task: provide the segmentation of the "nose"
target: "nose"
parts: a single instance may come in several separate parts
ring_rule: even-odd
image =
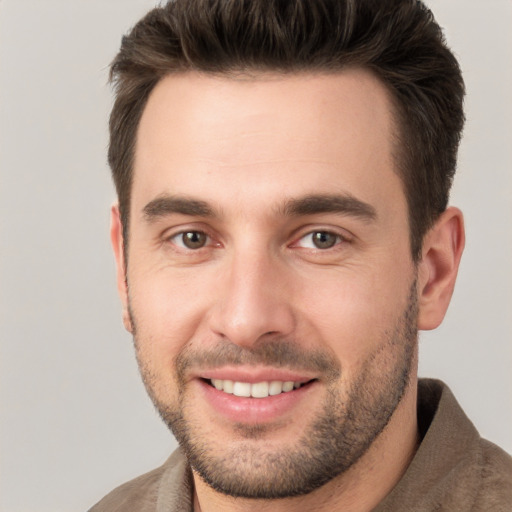
[[[281,337],[290,335],[294,328],[295,322],[292,304],[292,298],[287,290],[285,272],[277,259],[267,254],[258,255],[245,253],[234,256],[226,266],[226,271],[219,275],[221,279],[214,306],[211,311],[210,326],[216,335],[226,339],[235,344],[249,348],[260,340],[271,337]]]

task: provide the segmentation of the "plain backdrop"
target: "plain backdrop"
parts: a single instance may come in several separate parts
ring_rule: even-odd
[[[131,339],[122,327],[108,237],[109,207],[115,198],[106,162],[107,120],[112,97],[106,84],[108,64],[117,50],[123,33],[155,2],[147,0],[0,0],[0,331],[1,467],[0,510],[4,512],[39,512],[84,511],[115,486],[162,463],[176,444],[146,398],[133,357]],[[431,5],[463,67],[467,86],[467,126],[451,203],[464,209],[467,227],[467,246],[451,308],[441,329],[421,335],[420,374],[445,379],[482,434],[512,452],[512,104],[512,4],[511,0],[430,0]]]

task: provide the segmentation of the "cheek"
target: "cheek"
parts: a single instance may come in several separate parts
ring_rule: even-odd
[[[130,306],[135,324],[137,341],[142,352],[146,357],[150,357],[158,364],[168,366],[179,352],[196,333],[204,318],[207,307],[203,302],[206,295],[199,279],[193,279],[189,274],[185,277],[175,273],[158,272],[138,275],[129,275],[129,284]]]
[[[353,273],[335,273],[310,283],[303,283],[302,292],[297,292],[301,299],[303,317],[307,319],[307,323],[316,331],[316,335],[336,356],[345,368],[356,366],[378,347],[395,328],[398,320],[407,306],[407,300],[410,282],[402,275],[400,279],[390,275],[390,279],[379,279],[370,272],[355,272]]]

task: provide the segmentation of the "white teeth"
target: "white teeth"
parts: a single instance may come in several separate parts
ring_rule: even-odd
[[[288,381],[283,383],[283,392],[285,392],[292,391],[294,388],[294,382],[292,381]]]
[[[283,382],[279,381],[271,381],[269,387],[269,395],[273,396],[279,394],[283,391]]]
[[[229,394],[233,394],[234,389],[234,385],[233,381],[229,380],[224,380],[223,383],[223,388],[222,388],[224,392]]]
[[[227,380],[215,379],[211,379],[212,385],[218,390],[241,397],[265,398],[269,396],[277,395],[283,392],[288,392],[301,387],[302,383],[290,381],[274,381],[268,382],[250,383]]]
[[[223,390],[223,381],[219,379],[212,379],[211,381],[215,388],[219,390]]]
[[[268,397],[269,393],[269,386],[268,382],[259,382],[261,383],[256,383],[251,385],[251,396],[255,398],[263,398]]]
[[[250,383],[238,382],[234,382],[233,393],[235,396],[244,397],[250,397],[251,395],[251,385]]]

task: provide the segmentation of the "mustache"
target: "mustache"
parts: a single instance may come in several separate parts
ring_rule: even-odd
[[[267,366],[277,368],[285,368],[314,373],[322,376],[328,380],[333,380],[339,377],[341,373],[341,367],[337,359],[328,352],[319,349],[309,350],[302,347],[292,341],[275,339],[261,342],[250,348],[240,346],[227,341],[220,341],[209,347],[193,348],[189,346],[183,349],[176,358],[175,363],[178,378],[182,383],[187,373],[193,369],[213,369],[225,366]]]

